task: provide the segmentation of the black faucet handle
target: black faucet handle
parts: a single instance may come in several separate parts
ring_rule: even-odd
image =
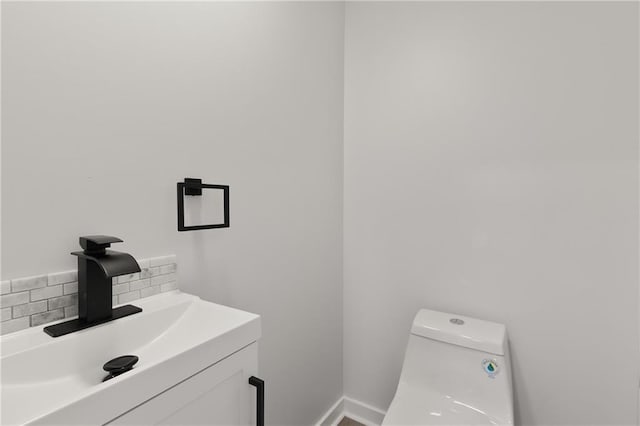
[[[80,246],[84,249],[85,254],[105,254],[106,248],[110,247],[111,243],[123,242],[124,241],[116,237],[101,235],[94,235],[90,236],[85,236],[79,237],[79,242]]]

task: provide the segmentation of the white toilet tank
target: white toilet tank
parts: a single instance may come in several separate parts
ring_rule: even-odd
[[[510,359],[505,325],[457,315],[423,309],[418,312],[413,323],[400,379],[395,396],[382,425],[459,425],[484,424],[513,425],[513,403]]]

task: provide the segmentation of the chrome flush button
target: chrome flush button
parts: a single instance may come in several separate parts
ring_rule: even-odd
[[[451,318],[450,321],[450,323],[457,325],[463,325],[464,323],[465,322],[461,319],[457,318]]]

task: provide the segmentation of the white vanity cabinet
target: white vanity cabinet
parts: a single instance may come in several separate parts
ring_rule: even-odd
[[[135,301],[142,312],[78,332],[55,338],[36,327],[0,337],[0,360],[2,364],[0,425],[5,426],[46,426],[55,425],[76,426],[99,425],[264,425],[264,382],[257,377],[258,342],[261,336],[260,316],[255,314],[216,304],[176,290]],[[132,369],[104,382],[103,363],[122,355],[135,355],[140,359]]]
[[[257,388],[249,384],[249,379],[257,373],[257,343],[253,343],[246,347],[163,392],[107,424],[116,426],[147,425],[256,425],[257,397]]]

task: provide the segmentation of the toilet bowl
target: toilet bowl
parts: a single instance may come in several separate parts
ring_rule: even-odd
[[[418,312],[413,322],[400,378],[395,395],[382,424],[386,426],[403,425],[513,425],[513,404],[510,357],[505,325],[457,315],[423,309]]]

